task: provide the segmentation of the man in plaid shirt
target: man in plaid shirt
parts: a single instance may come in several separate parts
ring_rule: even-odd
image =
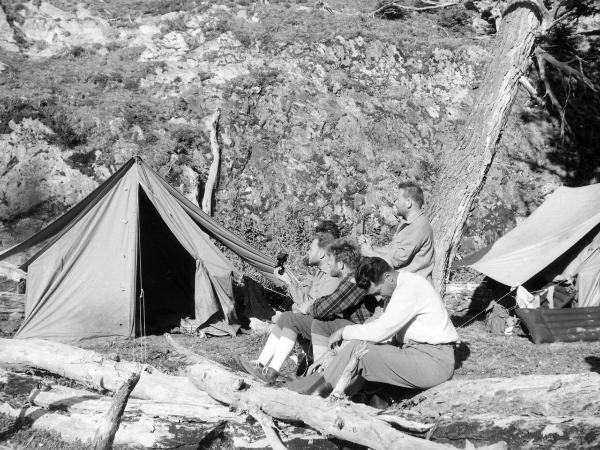
[[[335,330],[349,324],[362,323],[371,316],[375,306],[375,299],[367,295],[365,291],[356,286],[353,275],[361,256],[357,245],[346,239],[337,239],[328,247],[328,255],[330,266],[330,276],[341,279],[340,286],[331,294],[318,298],[301,313],[285,312],[280,316],[259,357],[256,361],[247,361],[241,358],[239,361],[246,371],[257,378],[270,383],[276,380],[283,363],[292,351],[299,333],[308,339],[317,338],[313,343],[313,352],[316,359],[327,350],[328,337]]]

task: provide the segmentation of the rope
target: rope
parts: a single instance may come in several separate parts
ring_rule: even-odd
[[[140,356],[141,362],[145,363],[147,360],[147,351],[146,328],[146,319],[145,296],[143,286],[143,273],[142,260],[141,231],[140,214],[138,209],[137,220],[137,235],[138,239],[137,246],[138,262],[139,280],[140,284],[139,307],[138,309],[141,339],[140,342]],[[139,180],[139,170],[138,173],[138,186],[140,185]]]
[[[463,324],[458,327],[459,328],[463,328],[470,324],[478,317],[482,314],[488,311],[489,308],[485,308],[474,316],[469,320]],[[491,305],[493,301],[494,302],[499,303],[501,300],[510,295],[514,292],[514,288],[509,291],[501,297],[490,302]],[[517,306],[514,306],[509,309],[509,311],[515,308]]]

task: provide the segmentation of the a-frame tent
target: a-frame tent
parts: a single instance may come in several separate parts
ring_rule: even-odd
[[[600,183],[587,186],[574,188],[560,187],[525,220],[491,245],[454,263],[453,267],[468,266],[508,286],[518,286],[544,272],[548,279],[558,276],[567,277],[577,276],[578,300],[578,307],[600,307]]]
[[[27,281],[25,319],[15,337],[69,340],[105,336],[133,336],[154,327],[162,328],[177,324],[179,319],[188,316],[201,323],[220,319],[230,326],[237,323],[234,305],[232,283],[233,266],[211,240],[209,236],[226,246],[267,277],[271,277],[276,262],[226,229],[188,200],[155,172],[140,158],[132,159],[83,200],[34,236],[0,253],[0,260],[41,244],[42,248],[21,267],[28,272]]]

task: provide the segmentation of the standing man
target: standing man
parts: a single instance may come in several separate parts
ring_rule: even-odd
[[[425,389],[438,385],[452,377],[455,364],[454,345],[459,338],[440,296],[429,282],[420,276],[403,270],[396,271],[381,258],[369,257],[362,260],[356,272],[356,283],[372,295],[392,296],[381,317],[362,324],[347,325],[333,333],[329,340],[330,346],[335,346],[341,341],[344,345],[322,374],[317,374],[286,384],[287,388],[306,394],[326,395],[336,386],[358,346],[366,345],[367,352],[360,359],[353,375],[356,381],[360,376],[365,380],[414,389]]]
[[[381,247],[373,247],[368,238],[364,236],[360,238],[362,256],[379,257],[385,260],[396,270],[400,269],[421,275],[432,284],[432,276],[434,260],[434,247],[433,230],[423,210],[424,198],[422,189],[416,184],[412,182],[406,182],[399,185],[398,197],[393,206],[394,214],[404,220],[389,244]]]

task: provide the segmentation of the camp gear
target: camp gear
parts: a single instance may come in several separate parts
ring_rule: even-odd
[[[600,308],[596,307],[589,307],[587,308],[539,309],[524,309],[520,308],[516,309],[517,316],[521,319],[530,335],[533,342],[537,344],[555,342],[593,341],[600,340]]]
[[[285,271],[285,269],[284,264],[287,262],[289,254],[281,251],[277,256],[276,260],[277,258],[276,268],[278,268],[278,274],[282,276]]]

